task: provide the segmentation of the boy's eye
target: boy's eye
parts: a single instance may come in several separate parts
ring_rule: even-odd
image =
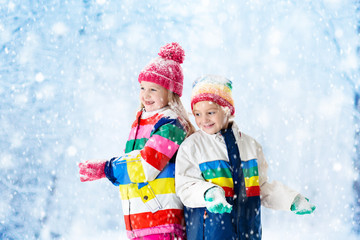
[[[157,90],[152,88],[151,91],[157,91]]]
[[[144,90],[144,87],[140,87],[141,90]]]
[[[209,115],[211,115],[215,114],[214,110],[213,112],[208,112]]]
[[[195,118],[196,117],[200,116],[200,114],[198,113],[194,113]]]

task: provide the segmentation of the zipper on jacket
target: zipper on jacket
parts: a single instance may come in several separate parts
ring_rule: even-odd
[[[131,203],[130,200],[129,195],[129,190],[127,187],[127,192],[128,198],[129,200],[127,200],[129,203],[128,210],[129,208],[129,213],[128,217],[129,225],[130,230],[133,236],[136,237],[135,233],[134,233],[132,224],[131,219],[131,205],[130,207]],[[142,109],[140,113],[138,113],[137,120],[137,125],[135,131],[135,136],[133,144],[131,149],[134,150],[135,145],[139,127],[140,126],[140,122],[142,114]]]
[[[206,219],[208,215],[207,214],[206,208],[204,211],[204,216],[203,214],[204,221]]]
[[[134,138],[135,141],[133,143],[132,150],[134,150],[135,145],[137,138],[138,131],[140,124],[142,113],[142,109],[140,113],[137,117],[137,124],[134,134],[135,137]]]
[[[208,216],[206,208],[205,207],[203,218],[203,232],[202,237],[203,235],[203,240],[205,240],[205,234],[206,220],[207,216]]]
[[[129,224],[129,228],[133,237],[135,238],[136,236],[133,230],[131,219],[131,209],[130,204],[131,204],[129,200],[128,199],[129,203],[129,207],[128,210],[129,208],[128,220]],[[129,190],[127,187],[127,195],[129,199]]]

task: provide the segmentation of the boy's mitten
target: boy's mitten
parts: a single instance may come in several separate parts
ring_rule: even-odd
[[[298,194],[295,198],[291,206],[291,211],[299,215],[310,214],[316,209],[315,205],[312,204],[308,201],[310,200],[306,198],[300,194]]]
[[[205,192],[204,196],[206,203],[206,207],[210,212],[215,213],[221,213],[219,214],[226,213],[224,212],[230,213],[232,209],[232,205],[231,205],[226,201],[225,197],[225,193],[223,189],[219,187],[212,187]]]
[[[89,160],[84,163],[79,163],[78,165],[80,169],[79,170],[80,176],[80,180],[83,182],[87,181],[91,181],[103,178],[107,177],[106,176],[104,170],[107,160]]]

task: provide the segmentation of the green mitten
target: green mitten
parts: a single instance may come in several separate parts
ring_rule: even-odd
[[[232,209],[232,205],[231,205],[226,201],[225,197],[225,193],[223,189],[219,187],[212,187],[205,192],[204,198],[206,202],[206,207],[210,212],[214,213],[218,213],[222,214],[226,212],[230,213]]]
[[[298,194],[295,198],[291,206],[291,211],[299,215],[310,214],[316,209],[316,206],[310,203],[309,200],[300,194]]]

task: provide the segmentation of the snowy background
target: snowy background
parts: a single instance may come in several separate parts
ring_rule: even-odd
[[[311,216],[298,216],[292,213],[263,209],[263,240],[282,239],[360,239],[354,230],[359,229],[359,219],[353,218],[356,198],[352,188],[354,181],[358,180],[358,174],[354,169],[354,134],[357,127],[355,123],[354,98],[359,80],[358,36],[359,2],[348,0],[305,0],[177,1],[39,0],[0,0],[0,239],[126,239],[118,189],[105,180],[89,183],[80,183],[77,163],[88,159],[113,157],[122,153],[135,112],[139,106],[137,77],[140,71],[157,53],[160,47],[166,43],[177,41],[184,48],[186,56],[183,66],[185,76],[183,102],[188,110],[192,81],[204,73],[220,74],[232,79],[236,111],[236,120],[243,131],[254,137],[261,143],[270,166],[269,173],[270,180],[278,180],[301,192],[317,205],[317,210]]]

